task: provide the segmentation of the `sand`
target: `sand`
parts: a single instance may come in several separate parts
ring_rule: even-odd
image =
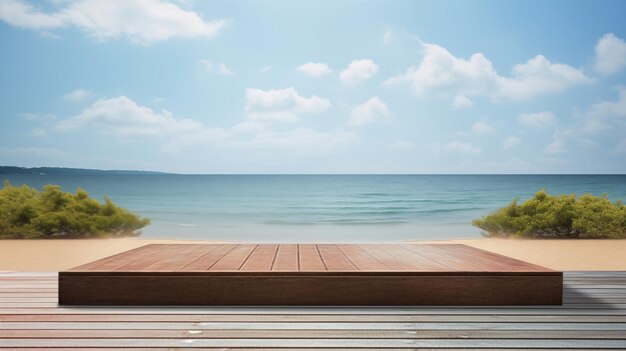
[[[160,240],[133,238],[115,238],[111,239],[76,239],[0,240],[0,271],[58,271],[67,269],[148,244],[161,243],[165,244],[182,243],[204,243],[200,241]]]
[[[500,239],[487,238],[483,239],[452,240],[447,242],[464,244],[536,264],[556,270],[568,271],[579,270],[583,271],[606,270],[626,270],[626,239],[616,240],[544,240],[522,239]]]
[[[505,239],[467,239],[463,240],[436,241],[433,243],[459,243],[505,255],[557,270],[626,270],[626,240],[539,240]],[[118,239],[66,239],[44,240],[0,240],[0,270],[7,271],[58,271],[70,268],[144,245],[154,243],[202,243],[202,241],[164,240],[133,238],[122,238]],[[417,243],[426,241],[413,241]]]

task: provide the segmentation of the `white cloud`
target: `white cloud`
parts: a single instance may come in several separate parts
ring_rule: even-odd
[[[471,129],[473,133],[478,134],[486,134],[495,133],[496,129],[490,125],[485,121],[479,121],[474,124]]]
[[[462,142],[457,140],[441,145],[440,149],[445,152],[451,153],[470,154],[477,154],[481,152],[481,149],[471,143]]]
[[[351,85],[355,85],[363,82],[371,78],[378,70],[378,65],[371,60],[367,59],[361,60],[354,60],[350,63],[346,69],[340,72],[340,79],[345,83]]]
[[[159,112],[138,104],[126,96],[111,99],[100,99],[77,115],[60,121],[54,125],[54,129],[60,132],[81,129],[87,131],[96,130],[106,135],[125,138],[131,137],[137,141],[138,137],[151,138],[161,143],[161,150],[168,153],[177,153],[190,148],[238,148],[252,151],[259,148],[292,150],[315,153],[359,142],[359,135],[353,131],[336,130],[322,131],[306,128],[273,130],[266,120],[248,119],[229,128],[221,128],[206,126],[194,120],[178,118],[164,109]],[[295,102],[290,111],[307,112],[319,111],[320,106],[316,106],[319,98],[304,99],[297,94],[293,95],[289,89],[283,89]],[[259,107],[259,104],[269,108],[289,106],[289,102],[273,100],[276,96],[270,90],[268,95],[263,95],[264,91],[257,91],[260,95],[254,96],[251,101],[251,107]]]
[[[264,121],[296,121],[301,114],[321,113],[330,107],[330,101],[317,96],[313,96],[309,98],[302,97],[292,86],[291,88],[272,90],[263,90],[250,88],[246,89],[246,102],[245,111],[248,117],[254,120]]]
[[[308,62],[296,68],[296,70],[312,77],[320,77],[332,73],[332,69],[325,63],[318,63]]]
[[[603,101],[593,104],[585,114],[585,124],[583,128],[585,132],[597,132],[611,129],[615,130],[626,131],[626,88],[622,87],[618,89],[618,98],[614,101]]]
[[[525,113],[518,116],[519,123],[523,125],[528,127],[539,128],[544,128],[548,126],[556,123],[557,118],[552,112],[548,111],[542,111],[544,112],[532,113]]]
[[[193,120],[176,118],[167,110],[155,111],[147,107],[141,106],[124,95],[116,98],[106,99],[100,99],[74,117],[60,121],[54,126],[58,130],[66,130],[77,129],[89,125],[95,126],[104,133],[125,137],[152,136],[161,136],[187,132],[202,129],[201,125]]]
[[[349,123],[350,125],[359,126],[386,120],[390,118],[391,113],[387,105],[381,99],[375,96],[363,103],[354,107],[351,112]]]
[[[626,88],[622,87],[618,89],[618,95],[615,100],[605,101],[601,101],[591,105],[586,111],[578,116],[582,117],[576,122],[569,124],[563,128],[557,128],[554,132],[551,142],[544,148],[543,152],[549,154],[558,154],[563,153],[577,149],[597,149],[600,147],[607,151],[619,152],[622,145],[623,136],[626,135]],[[556,124],[556,117],[550,118],[536,118],[537,126],[552,124]],[[532,118],[529,122],[536,122]]]
[[[453,107],[458,108],[470,107],[473,105],[473,101],[465,96],[463,95],[456,95],[453,100],[452,105]]]
[[[234,71],[233,71],[224,64],[222,63],[221,62],[218,66],[217,73],[223,75],[230,75],[234,74]]]
[[[409,67],[405,73],[388,79],[386,84],[392,84],[400,82],[408,82],[412,87],[416,95],[421,96],[428,93],[461,95],[466,96],[487,96],[494,100],[502,99],[517,100],[527,99],[537,95],[558,92],[573,86],[592,82],[582,71],[564,64],[553,63],[540,54],[522,64],[515,65],[509,77],[499,75],[495,70],[491,62],[481,53],[475,53],[469,59],[457,58],[444,48],[438,45],[423,43],[424,55],[419,66]]]
[[[224,63],[216,63],[212,61],[204,59],[200,59],[198,62],[207,72],[211,73],[215,73],[221,75],[233,75],[235,72],[231,69],[227,67]]]
[[[63,95],[63,99],[76,102],[82,101],[89,97],[91,93],[91,91],[82,89],[77,89]]]
[[[503,145],[502,143],[504,149],[511,149],[516,147],[520,145],[521,143],[521,139],[517,137],[508,137],[503,141]]]
[[[607,75],[617,73],[626,67],[626,42],[612,33],[608,33],[600,38],[595,48],[596,57],[595,58],[594,68],[602,74]]]
[[[226,20],[204,21],[198,13],[182,9],[175,4],[159,0],[136,0],[114,1],[86,0],[64,1],[56,3],[66,5],[53,12],[46,13],[36,8],[29,3],[19,0],[2,0],[0,4],[0,19],[16,27],[44,31],[67,27],[75,27],[84,31],[90,36],[98,41],[103,41],[123,37],[129,38],[133,43],[148,44],[177,37],[184,38],[213,38],[227,22]]]
[[[272,70],[272,66],[268,65],[264,66],[259,69],[259,74],[264,74],[268,73]]]
[[[1,19],[14,26],[22,28],[35,29],[39,30],[57,28],[65,25],[65,18],[60,14],[53,14],[51,15],[40,12],[29,3],[18,0],[4,0],[0,2],[0,19]]]

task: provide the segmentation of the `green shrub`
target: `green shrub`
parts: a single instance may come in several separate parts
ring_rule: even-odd
[[[4,186],[0,191],[0,238],[25,238],[78,237],[133,236],[139,234],[139,230],[151,222],[115,205],[106,197],[104,205],[92,198],[82,189],[78,188],[75,194],[64,192],[56,185],[46,185],[41,192],[27,186],[16,187],[5,181]]]
[[[551,196],[544,190],[540,190],[534,197],[519,205],[517,199],[513,200],[508,206],[501,208],[483,218],[474,220],[472,224],[484,230],[483,235],[489,237],[503,237],[556,238],[626,238],[626,206],[619,201],[613,203],[604,195],[599,197],[585,194],[577,198],[575,194],[569,195]]]

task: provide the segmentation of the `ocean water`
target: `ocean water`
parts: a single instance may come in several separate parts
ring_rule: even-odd
[[[40,189],[45,184],[60,184],[65,191],[73,191],[79,186],[98,199],[108,196],[117,204],[150,219],[153,224],[143,229],[142,237],[155,238],[194,239],[265,242],[379,242],[423,239],[480,238],[480,229],[471,226],[472,219],[481,217],[519,197],[523,200],[530,197],[539,189],[546,188],[550,194],[573,193],[607,194],[611,200],[626,200],[626,175],[99,175],[95,176],[25,175],[0,175],[15,185],[26,184]]]

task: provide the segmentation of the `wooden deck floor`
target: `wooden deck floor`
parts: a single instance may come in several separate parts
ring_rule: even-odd
[[[308,349],[368,349],[426,350],[479,349],[503,350],[522,349],[544,350],[565,349],[588,350],[626,349],[626,272],[564,272],[564,301],[562,306],[536,307],[511,306],[495,307],[325,307],[242,307],[236,308],[204,307],[66,308],[57,306],[57,273],[0,272],[0,349],[41,350],[82,349],[153,350],[199,348],[213,350],[244,350],[264,348],[293,350]]]
[[[562,299],[562,273],[521,261],[463,245],[443,244],[435,245],[415,244],[177,244],[173,245],[149,245],[94,262],[60,273],[60,303],[64,305],[505,305],[509,304],[530,305],[560,304]]]

